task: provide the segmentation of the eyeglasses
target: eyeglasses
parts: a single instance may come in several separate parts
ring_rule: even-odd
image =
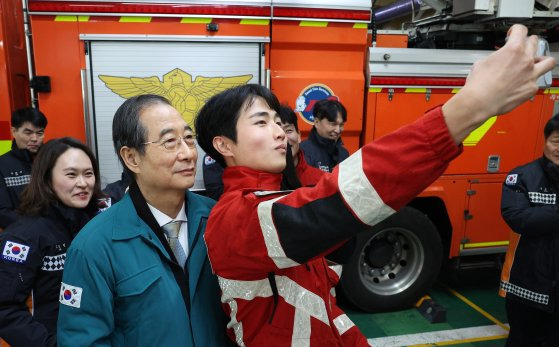
[[[185,143],[189,148],[195,148],[196,144],[195,137],[190,134],[182,137],[175,137],[163,139],[156,141],[151,141],[143,143],[141,145],[154,144],[158,144],[163,146],[166,150],[170,151],[174,151],[179,149],[181,141]]]

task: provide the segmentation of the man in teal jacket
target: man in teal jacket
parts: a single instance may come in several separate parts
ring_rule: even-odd
[[[215,201],[186,191],[193,185],[197,158],[196,145],[192,132],[180,115],[164,98],[153,95],[143,95],[129,99],[117,110],[113,122],[113,139],[116,151],[127,173],[134,178],[128,192],[122,200],[92,220],[77,236],[68,250],[61,289],[58,328],[58,346],[223,346],[229,344],[226,334],[226,320],[220,305],[219,286],[208,261],[203,236],[207,218]]]

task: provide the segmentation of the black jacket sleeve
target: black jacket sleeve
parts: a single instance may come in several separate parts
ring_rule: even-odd
[[[513,184],[504,182],[502,190],[501,209],[502,216],[505,221],[511,228],[515,232],[524,236],[538,236],[550,233],[557,232],[559,225],[559,212],[556,205],[551,204],[545,205],[535,205],[531,203],[528,193],[527,182],[525,182],[526,176],[518,172],[518,180]]]
[[[207,196],[217,201],[223,193],[224,187],[222,179],[224,169],[214,160],[210,158],[206,155],[204,158],[203,167],[203,178]]]
[[[34,320],[26,305],[26,301],[31,293],[36,276],[42,265],[42,255],[37,242],[19,237],[8,230],[0,233],[0,247],[2,254],[0,261],[0,281],[2,289],[0,291],[0,337],[14,347],[23,346],[56,346],[56,335],[48,333],[46,327]],[[6,255],[10,249],[13,242],[30,247],[24,262],[16,262]]]
[[[8,226],[16,221],[18,217],[17,213],[15,211],[15,207],[13,203],[10,198],[10,194],[9,193],[3,176],[0,174],[0,228],[4,229]]]

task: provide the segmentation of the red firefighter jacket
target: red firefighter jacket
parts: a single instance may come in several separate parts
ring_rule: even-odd
[[[442,174],[450,161],[461,152],[461,147],[455,145],[448,131],[440,107],[428,112],[425,116],[393,133],[365,146],[336,167],[331,174],[325,174],[314,187],[304,187],[291,192],[278,192],[282,175],[257,171],[244,167],[228,167],[223,176],[225,192],[209,216],[205,237],[210,261],[221,287],[223,307],[229,316],[228,333],[237,344],[248,346],[364,346],[368,343],[351,321],[336,305],[330,293],[335,274],[327,266],[323,257],[352,236],[378,223],[399,209]]]

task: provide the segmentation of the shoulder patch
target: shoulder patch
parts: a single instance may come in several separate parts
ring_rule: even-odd
[[[19,263],[23,263],[26,261],[30,248],[29,246],[21,244],[8,240],[5,244],[2,254],[2,258],[6,260]]]
[[[508,185],[515,185],[517,182],[518,174],[509,174],[506,178],[505,183]]]
[[[80,308],[81,304],[82,293],[83,289],[82,288],[66,284],[63,282],[61,282],[60,296],[59,301],[62,304],[76,308]]]
[[[41,268],[41,270],[46,271],[61,271],[65,268],[64,267],[66,257],[66,253],[56,255],[52,256],[44,256],[43,259],[43,264]]]

